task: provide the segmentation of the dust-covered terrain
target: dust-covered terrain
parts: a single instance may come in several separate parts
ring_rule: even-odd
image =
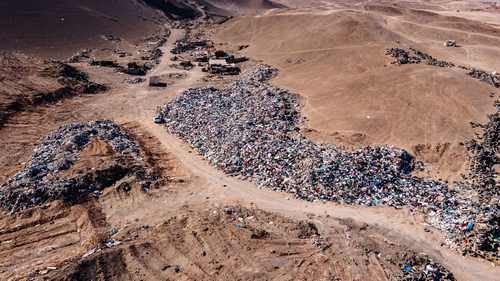
[[[11,2],[0,3],[0,174],[0,280],[349,280],[498,280],[500,251],[499,132],[500,84],[500,4],[495,1],[461,1],[223,0],[155,0]]]

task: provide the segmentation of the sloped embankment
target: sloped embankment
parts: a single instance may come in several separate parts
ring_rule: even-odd
[[[274,280],[286,277],[292,280],[369,280],[375,275],[380,280],[434,280],[451,281],[455,278],[447,269],[424,254],[419,254],[396,243],[391,243],[373,228],[348,221],[337,221],[336,226],[322,232],[314,222],[294,220],[257,209],[249,209],[238,206],[227,206],[197,211],[181,209],[158,226],[118,232],[113,238],[124,242],[130,237],[135,237],[133,241],[124,243],[112,248],[99,251],[47,276],[53,280],[150,280]]]
[[[54,102],[67,97],[82,94],[91,94],[100,92],[106,90],[106,86],[90,81],[87,74],[70,65],[55,61],[48,61],[44,62],[34,58],[19,54],[2,53],[0,56],[0,127],[11,116],[16,113],[41,104]]]

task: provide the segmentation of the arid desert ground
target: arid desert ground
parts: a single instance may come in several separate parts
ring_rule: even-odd
[[[6,1],[0,7],[0,280],[336,280],[500,280],[500,191],[499,186],[500,92],[500,1],[422,0],[413,1],[371,0],[236,0]]]

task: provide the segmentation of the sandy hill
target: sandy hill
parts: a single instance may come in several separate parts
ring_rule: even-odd
[[[297,9],[271,15],[238,18],[221,27],[217,34],[218,41],[250,46],[246,51],[248,55],[275,65],[282,71],[275,83],[293,90],[304,97],[304,112],[308,119],[305,125],[311,129],[311,135],[323,140],[352,144],[386,143],[405,148],[428,158],[446,170],[458,171],[463,161],[456,161],[460,151],[458,143],[473,135],[469,121],[483,121],[487,113],[494,110],[490,93],[496,89],[465,75],[463,71],[455,68],[442,68],[425,65],[392,65],[390,59],[383,54],[386,48],[396,46],[414,47],[442,59],[491,71],[500,68],[500,61],[494,58],[500,57],[500,30],[495,26],[456,16],[444,16],[434,12],[404,8],[392,5],[371,5],[353,9]],[[456,39],[460,44],[460,48],[445,48],[442,43],[448,39]]]
[[[72,54],[78,49],[90,47],[94,48],[113,47],[113,43],[105,39],[103,35],[112,35],[124,41],[134,42],[146,36],[156,30],[165,19],[164,14],[144,2],[135,0],[111,1],[87,0],[70,1],[56,0],[47,2],[34,0],[20,1],[7,0],[0,3],[0,25],[2,29],[0,36],[0,49],[10,51],[14,50],[46,57],[66,57]],[[172,11],[171,16],[182,15],[183,9],[174,9],[175,5],[171,5]]]

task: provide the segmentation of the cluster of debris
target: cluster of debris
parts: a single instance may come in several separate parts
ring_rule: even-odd
[[[497,88],[500,88],[500,75],[499,75],[495,72],[489,73],[485,71],[473,68],[469,68],[463,67],[468,70],[467,75],[468,75],[474,78],[489,84]]]
[[[386,49],[386,55],[393,57],[395,59],[391,64],[397,64],[401,65],[406,64],[419,64],[424,63],[430,65],[441,67],[455,67],[453,63],[435,59],[430,55],[412,48],[410,48],[407,50],[400,48],[392,48]],[[459,65],[457,67],[466,70],[468,75],[474,78],[489,84],[497,88],[500,88],[500,76],[495,72],[490,73],[482,70],[465,66]],[[455,45],[452,45],[454,41],[448,40],[452,42],[451,43],[447,41],[445,44],[451,44],[448,46],[457,46],[455,41]]]
[[[108,120],[103,120],[84,123],[75,123],[63,126],[46,137],[37,147],[23,169],[11,178],[0,187],[0,207],[13,212],[53,200],[63,200],[70,203],[77,202],[92,194],[97,196],[104,188],[109,187],[126,178],[132,178],[140,185],[143,190],[147,190],[155,181],[156,177],[147,167],[137,143],[125,132],[119,126]],[[83,171],[71,172],[80,159],[82,151],[94,141],[102,141],[114,152],[112,161],[92,168],[86,167]],[[129,184],[125,180],[122,184]]]
[[[299,198],[309,200],[329,200],[348,204],[383,205],[399,208],[404,207],[427,214],[429,223],[449,233],[455,243],[461,243],[465,237],[467,224],[478,216],[489,212],[478,204],[459,195],[458,188],[451,191],[445,183],[423,180],[409,175],[413,168],[413,158],[405,151],[386,146],[369,146],[351,152],[340,149],[334,145],[316,144],[302,135],[299,126],[301,121],[298,98],[285,90],[273,87],[266,82],[277,72],[273,69],[263,65],[222,89],[208,87],[188,90],[161,109],[154,122],[165,123],[169,131],[187,141],[215,166],[230,175],[252,180],[262,187],[292,193]]]
[[[198,61],[200,66],[203,66],[202,71],[212,73],[210,74],[225,75],[238,75],[241,73],[241,69],[236,64],[242,63],[248,61],[248,58],[244,57],[236,57],[228,53],[223,50],[216,50],[213,54],[207,53],[198,54],[196,61]]]
[[[90,59],[89,62],[89,64],[93,66],[108,67],[115,68],[119,68],[120,66],[116,61],[110,60],[104,60]]]
[[[187,52],[191,52],[194,57],[194,61],[201,67],[203,72],[207,72],[218,75],[240,75],[241,69],[236,65],[249,60],[245,57],[236,57],[222,50],[213,51],[214,47],[212,42],[207,40],[191,41],[187,39],[184,39],[177,42],[175,47],[172,51],[172,53],[178,55]],[[182,61],[180,65],[187,70],[191,69],[192,65],[191,61]],[[179,60],[178,56],[174,56],[173,61]]]
[[[145,48],[147,49],[139,51],[142,53],[141,58],[143,60],[152,62],[156,64],[159,64],[163,53],[161,49],[161,48],[167,41],[171,33],[170,30],[166,30],[166,31],[161,33],[150,37],[145,39],[146,42],[148,42],[148,48]]]
[[[104,34],[100,36],[103,38],[101,39],[108,41],[115,42],[113,43],[118,43],[122,41],[123,40],[119,37],[112,34]]]
[[[194,68],[194,66],[191,61],[182,61],[178,64],[185,70],[189,70],[188,71]]]
[[[170,34],[170,30],[167,30],[149,37],[145,38],[143,43],[145,47],[139,50],[140,57],[126,61],[120,60],[115,60],[111,58],[99,59],[93,58],[90,56],[92,51],[91,49],[86,49],[79,52],[72,56],[69,60],[69,62],[77,63],[86,60],[91,66],[108,67],[116,69],[116,71],[134,76],[145,76],[149,70],[153,68],[155,64],[159,64],[163,53],[161,48],[166,42]],[[100,49],[103,51],[109,51],[121,58],[132,56],[132,54],[124,50],[117,48],[112,49],[110,48]],[[106,35],[107,40],[118,42],[114,36],[110,35]]]
[[[129,79],[125,79],[125,82],[129,84],[138,84],[142,83],[147,80],[146,79],[141,77],[134,77],[136,78]]]
[[[131,75],[136,76],[145,76],[149,70],[153,69],[153,65],[149,63],[145,63],[141,64],[136,62],[131,62],[129,63],[128,63],[126,68],[121,68],[121,72]]]
[[[213,47],[213,42],[207,40],[191,41],[187,39],[183,39],[176,42],[174,47],[171,51],[171,53],[176,55],[184,53],[190,51],[194,51],[201,50]]]
[[[115,61],[111,60],[99,60],[91,59],[88,64],[95,66],[115,68],[117,72],[118,71],[127,74],[135,76],[145,76],[150,69],[154,68],[152,64],[147,62],[145,63],[132,62],[128,63],[126,67],[121,66],[120,64]]]
[[[212,74],[225,75],[238,75],[241,73],[241,69],[233,63],[227,63],[227,61],[223,59],[210,59],[207,67],[202,68],[203,73],[204,72],[208,72]]]
[[[428,54],[410,47],[408,50],[400,48],[394,47],[396,48],[392,48],[386,49],[386,54],[394,58],[396,60],[391,63],[394,64],[419,64],[424,63],[430,65],[441,67],[452,67],[456,66],[453,63],[440,60],[437,59]]]
[[[403,281],[416,281],[414,280],[423,281],[454,281],[456,280],[453,274],[442,265],[433,261],[428,257],[424,255],[413,255],[405,259],[405,260],[401,265],[402,273],[397,279]]]
[[[128,57],[128,56],[132,56],[132,54],[131,53],[119,48],[115,48],[111,50],[114,54],[121,58]]]
[[[478,217],[474,223],[473,229],[469,230],[469,242],[464,250],[473,253],[480,251],[491,259],[496,255],[498,259],[500,240],[500,190],[498,187],[498,167],[499,163],[498,156],[500,152],[500,112],[498,108],[495,114],[488,115],[488,123],[484,125],[474,123],[474,127],[480,127],[483,131],[481,138],[468,141],[466,144],[470,157],[470,165],[468,178],[471,191],[476,194],[483,208],[488,209],[483,212],[485,215]]]

